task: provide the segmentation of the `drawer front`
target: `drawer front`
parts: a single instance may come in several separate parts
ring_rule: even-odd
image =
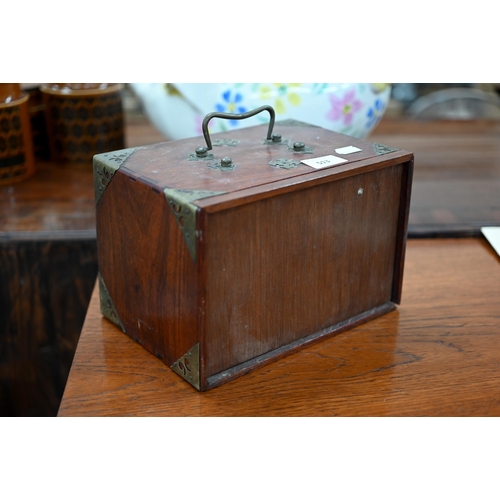
[[[404,164],[397,165],[270,198],[210,215],[204,237],[206,274],[205,328],[204,341],[205,376],[209,377],[268,352],[330,327],[391,300],[397,240]]]

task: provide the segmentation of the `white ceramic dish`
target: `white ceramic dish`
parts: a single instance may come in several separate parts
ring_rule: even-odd
[[[384,114],[390,97],[390,84],[352,83],[306,83],[301,84],[287,83],[246,83],[242,84],[228,83],[195,84],[185,83],[166,84],[156,83],[134,83],[129,85],[139,99],[145,112],[153,124],[165,137],[174,140],[202,135],[201,126],[204,115],[215,111],[241,114],[264,105],[271,105],[276,111],[276,120],[294,119],[359,138],[367,137]],[[267,113],[261,113],[245,120],[211,119],[209,126],[210,133],[214,133],[231,129],[252,126],[268,122],[269,118]]]

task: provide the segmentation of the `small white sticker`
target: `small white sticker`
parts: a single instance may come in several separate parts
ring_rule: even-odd
[[[346,147],[339,148],[334,150],[337,154],[341,154],[346,155],[361,151],[363,151],[361,149],[353,146],[348,146]]]
[[[336,165],[347,162],[349,160],[331,155],[324,156],[305,160],[301,162],[313,168],[318,169],[324,168]]]

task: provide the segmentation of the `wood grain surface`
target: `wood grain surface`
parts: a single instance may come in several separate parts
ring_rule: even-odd
[[[144,183],[134,181],[119,169],[99,202],[96,216],[99,238],[98,251],[99,271],[126,332],[133,338],[143,343],[144,347],[161,358],[169,367],[197,343],[199,333],[197,267],[190,255],[184,238],[177,224],[163,192],[154,190]]]
[[[92,239],[60,238],[38,238],[30,240],[5,240],[0,232],[0,416],[56,416],[83,323],[97,273],[96,242]]]
[[[100,315],[96,290],[93,295],[59,412],[61,416],[378,416],[500,416],[500,259],[484,239],[409,240],[407,248],[402,304],[393,312],[299,352],[206,393],[199,393],[157,359]]]
[[[201,347],[205,360],[205,375],[210,377],[239,364],[345,321],[391,300],[395,262],[395,250],[405,242],[396,240],[398,222],[403,164],[386,168],[252,203],[209,216],[204,236],[206,270],[205,298],[199,306],[204,308],[205,333]]]

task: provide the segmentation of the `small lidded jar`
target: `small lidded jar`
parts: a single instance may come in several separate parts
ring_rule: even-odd
[[[121,93],[122,84],[96,83],[50,83],[40,86],[45,106],[45,120],[51,155],[51,159],[56,162],[68,166],[75,166],[82,165],[92,168],[92,158],[96,154],[125,148],[123,112]]]
[[[31,127],[28,105],[29,95],[23,91],[19,83],[0,83],[0,184],[8,184],[26,179],[35,173],[35,165]]]

